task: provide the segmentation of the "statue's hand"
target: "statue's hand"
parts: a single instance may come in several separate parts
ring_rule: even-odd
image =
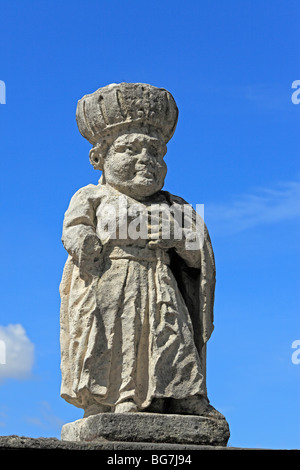
[[[196,232],[192,231],[186,231],[182,230],[182,236],[180,239],[171,237],[167,238],[163,238],[158,234],[150,236],[150,240],[148,243],[148,248],[153,249],[160,248],[164,250],[168,250],[172,248],[176,250],[179,254],[188,251],[190,251],[194,253],[199,251],[199,249],[201,246],[201,238]]]
[[[102,248],[99,238],[94,234],[88,234],[84,239],[81,248],[79,258],[79,267],[82,272],[91,273],[89,274],[98,275],[101,259],[100,261],[100,256]]]
[[[182,244],[182,240],[170,239],[156,238],[153,236],[148,243],[148,247],[151,249],[155,250],[156,248],[160,248],[164,250],[167,250],[173,248],[177,248]]]
[[[179,225],[177,221],[172,217],[170,218],[166,218],[167,224],[160,223],[156,225],[153,224],[151,227],[151,233],[148,233],[148,237],[150,241],[148,243],[148,247],[151,249],[160,248],[166,250],[173,248],[178,249],[182,248],[184,241],[184,233],[182,229]]]

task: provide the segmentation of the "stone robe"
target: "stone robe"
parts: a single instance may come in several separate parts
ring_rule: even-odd
[[[134,219],[133,215],[137,207],[147,211],[151,203],[180,206],[186,204],[184,200],[163,191],[155,195],[148,204],[136,201],[103,184],[86,186],[75,194],[65,215],[62,240],[69,254],[64,270],[60,287],[61,301],[61,367],[62,375],[61,396],[70,403],[85,409],[94,404],[106,405],[112,412],[116,405],[132,399],[140,411],[146,409],[154,398],[170,397],[178,399],[198,394],[206,395],[205,370],[206,343],[213,329],[213,309],[215,278],[214,256],[206,227],[202,246],[196,250],[187,250],[183,239],[174,249],[165,250],[158,248],[150,249],[148,236],[142,235],[134,240],[118,227],[117,232],[105,229],[114,223],[114,206],[119,208],[117,221],[126,217],[127,228]],[[161,221],[153,219],[151,228],[154,232],[160,229]],[[120,198],[127,203],[127,210],[121,215]],[[191,227],[194,231],[195,214],[192,210]],[[102,251],[98,256],[97,247],[98,242]]]

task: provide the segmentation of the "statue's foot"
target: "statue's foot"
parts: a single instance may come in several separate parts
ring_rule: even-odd
[[[115,413],[122,413],[137,412],[138,410],[138,408],[136,404],[132,401],[125,401],[121,403],[120,403],[115,406]]]
[[[146,412],[157,413],[164,413],[166,404],[166,400],[163,398],[154,398],[149,406],[146,409],[142,410]]]
[[[101,413],[111,412],[111,407],[104,405],[98,404],[94,404],[89,406],[84,410],[84,415],[83,417],[85,418],[89,416]]]
[[[202,416],[205,415],[210,407],[208,399],[204,396],[200,395],[193,395],[195,396],[188,397],[181,399],[170,399],[169,405],[167,411],[170,414],[181,414],[198,415]]]

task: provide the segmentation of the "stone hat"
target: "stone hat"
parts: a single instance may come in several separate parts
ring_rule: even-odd
[[[157,132],[165,143],[169,141],[174,133],[176,127],[178,116],[178,110],[174,99],[168,91],[162,88],[157,88],[148,84],[136,83],[122,83],[118,84],[111,84],[99,89],[93,93],[86,95],[78,101],[76,113],[76,120],[80,133],[93,145],[100,143],[104,139],[135,129],[144,128],[152,129]]]

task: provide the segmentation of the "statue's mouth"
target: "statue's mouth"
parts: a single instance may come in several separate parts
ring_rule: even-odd
[[[146,178],[150,178],[153,179],[155,175],[154,174],[150,169],[146,167],[144,167],[136,169],[135,174],[136,175],[142,176]]]

